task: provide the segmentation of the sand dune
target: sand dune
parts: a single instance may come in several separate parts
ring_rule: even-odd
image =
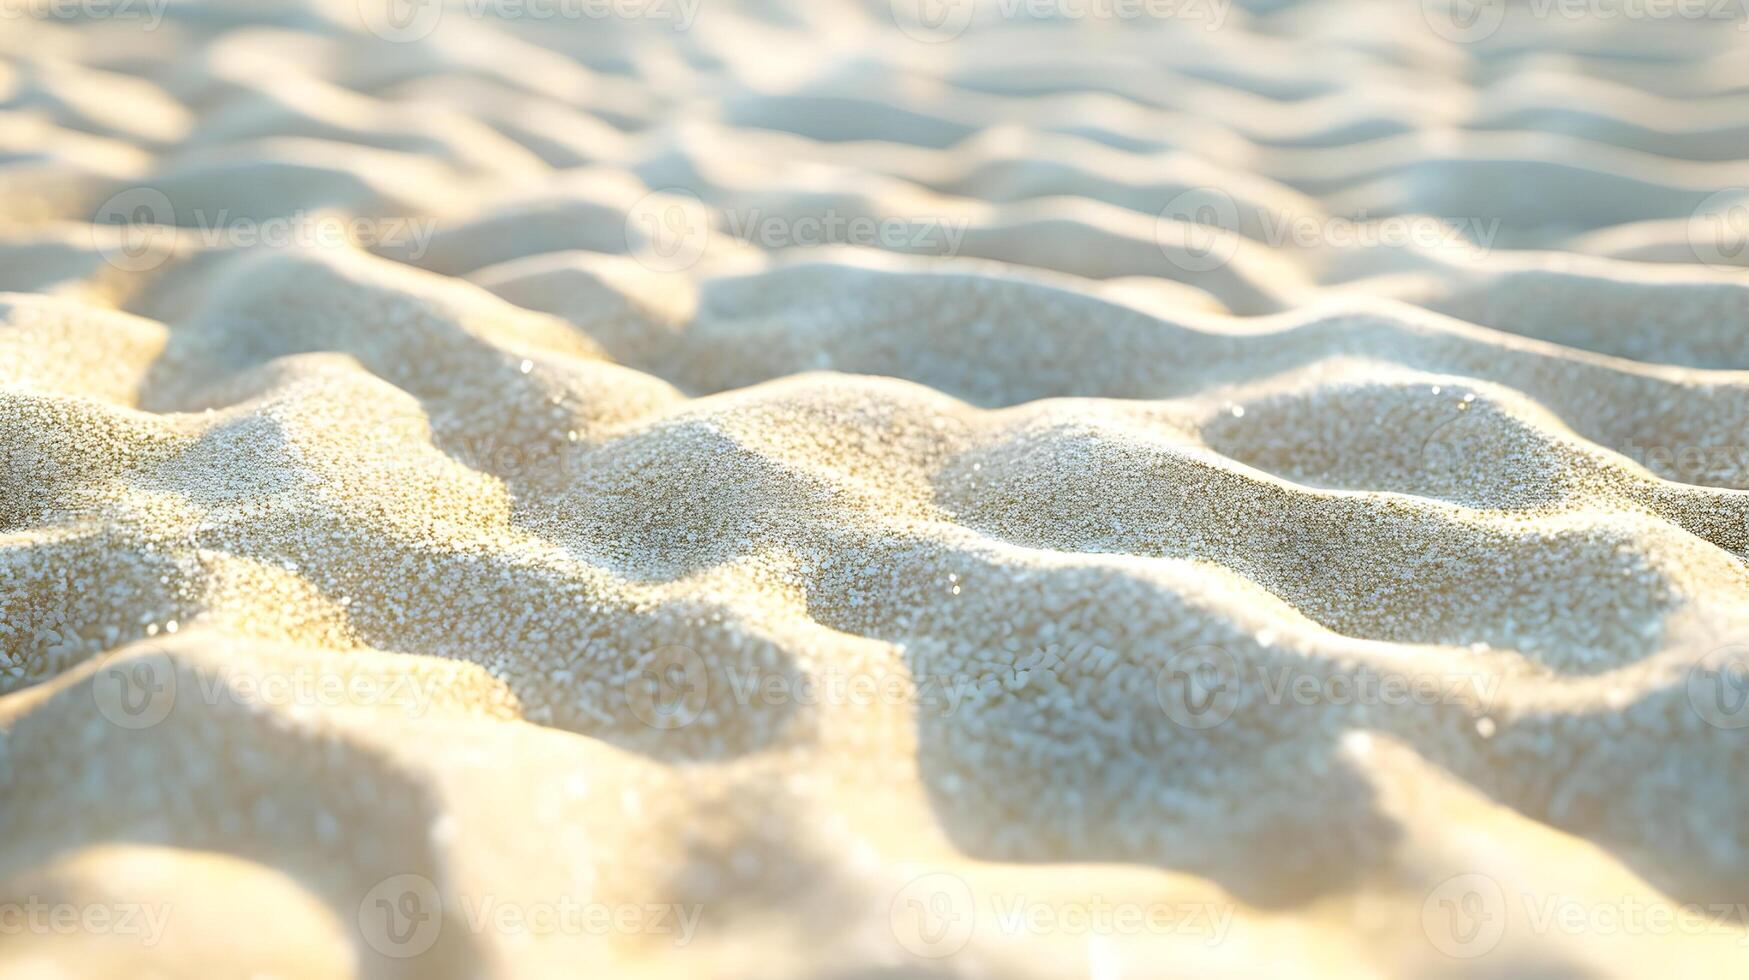
[[[0,34],[0,972],[16,977],[933,976],[1733,976],[1749,965],[1749,843],[1740,773],[1749,762],[1749,339],[1749,37],[1736,19],[1626,15],[1614,5],[1488,4],[1475,24],[1432,2],[1180,2],[1173,15],[1024,17],[1028,3],[944,4],[940,23],[886,0],[400,5],[351,0],[197,1],[9,19]]]

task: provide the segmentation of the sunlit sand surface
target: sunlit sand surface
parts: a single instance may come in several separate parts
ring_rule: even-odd
[[[33,13],[0,26],[0,848],[0,975],[24,977],[1728,977],[1749,971],[1749,438],[1749,36],[1736,19],[1601,16],[1593,6],[1373,1],[1122,4],[1040,22],[1029,5],[795,0],[406,4],[328,1],[139,3],[81,22]]]

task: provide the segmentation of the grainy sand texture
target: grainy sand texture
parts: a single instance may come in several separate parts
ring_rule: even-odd
[[[1749,31],[1732,0],[0,0],[0,977],[149,978],[1538,978],[1749,977]]]

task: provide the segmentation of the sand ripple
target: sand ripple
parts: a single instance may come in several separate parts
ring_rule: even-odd
[[[1749,664],[1749,248],[1749,54],[1736,25],[1538,18],[1520,7],[1472,44],[1430,4],[1253,2],[1139,24],[1006,21],[986,3],[962,37],[935,44],[884,1],[705,2],[685,31],[648,17],[475,20],[454,4],[429,34],[403,44],[368,0],[174,4],[160,25],[20,19],[0,42],[0,895],[167,906],[172,918],[149,955],[172,975],[422,976],[1327,975],[1726,975],[1744,968],[1749,836],[1742,819],[1749,711],[1730,701]],[[0,950],[0,967],[123,974],[142,954],[128,939],[47,933]],[[1178,929],[1002,928],[1003,896],[1056,913],[1101,902],[1177,912]],[[1716,902],[1690,931],[1536,925],[1549,900],[1596,909]],[[1440,931],[1455,875],[1491,882],[1506,931],[1484,950]],[[482,900],[526,911],[584,902],[637,920],[611,929],[518,930],[479,921]],[[414,894],[427,915],[409,940],[372,919],[376,899]]]

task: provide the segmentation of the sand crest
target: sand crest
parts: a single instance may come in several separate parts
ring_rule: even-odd
[[[70,15],[29,3],[0,30],[0,970],[21,977],[1448,977],[1739,976],[1749,967],[1749,572],[1749,42],[1740,22],[1636,5],[1181,0],[1173,4],[778,0],[137,2]]]

